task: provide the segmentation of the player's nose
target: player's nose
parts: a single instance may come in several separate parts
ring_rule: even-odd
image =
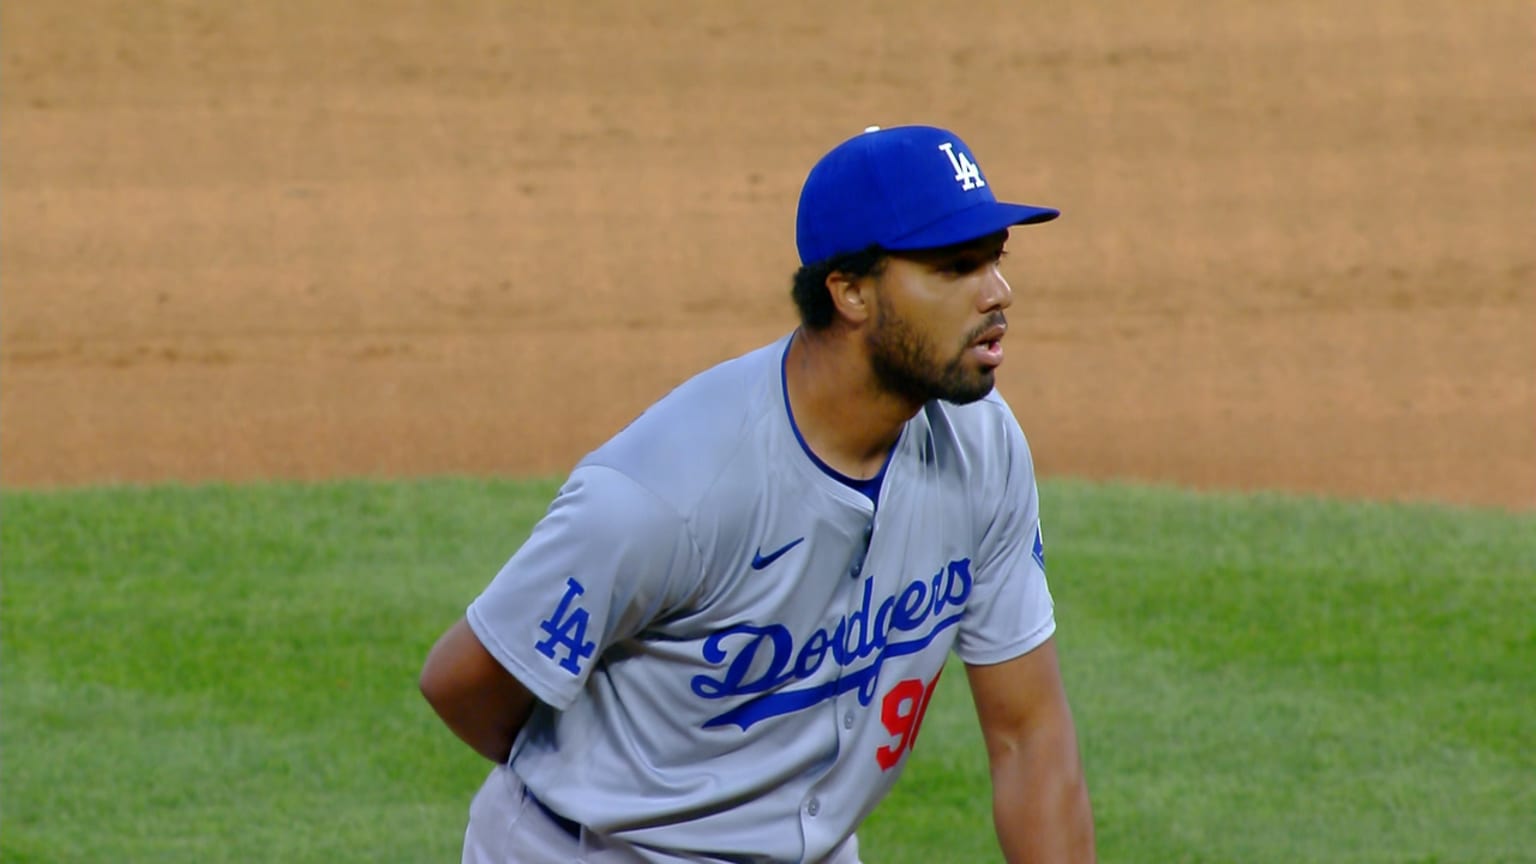
[[[998,269],[992,268],[987,273],[978,292],[978,302],[979,310],[983,312],[1006,309],[1012,305],[1013,297],[1011,287],[1006,279]]]

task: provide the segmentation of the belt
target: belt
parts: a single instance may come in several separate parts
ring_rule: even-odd
[[[525,787],[525,792],[529,801],[534,805],[559,828],[573,839],[580,840],[582,828],[581,824],[558,813],[547,806]]]

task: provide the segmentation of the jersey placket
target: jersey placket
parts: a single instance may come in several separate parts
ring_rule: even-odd
[[[808,860],[815,860],[811,853],[826,855],[843,839],[840,835],[846,828],[846,811],[859,809],[861,802],[836,800],[841,783],[835,769],[846,760],[861,758],[853,750],[860,737],[861,718],[870,709],[860,703],[860,688],[853,688],[824,703],[835,729],[836,750],[828,767],[807,790],[800,807],[801,824]],[[875,537],[876,518],[873,513],[863,533],[863,540],[850,562],[847,578],[840,579],[833,608],[839,611],[843,621],[851,622],[862,605],[864,582],[872,577],[866,566],[871,559]],[[869,656],[860,658],[848,667],[840,667],[837,680],[840,685],[844,675],[864,669],[878,659],[878,650]],[[858,640],[850,627],[843,635],[845,649],[856,649]],[[864,625],[873,638],[874,620],[867,620]],[[831,818],[836,812],[845,818]],[[872,618],[874,610],[867,610]]]

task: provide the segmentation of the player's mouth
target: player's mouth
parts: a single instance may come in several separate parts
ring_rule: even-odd
[[[978,360],[984,366],[995,367],[1001,364],[1003,360],[1003,351],[1001,342],[1006,332],[1006,324],[997,324],[982,331],[970,344],[968,349]]]

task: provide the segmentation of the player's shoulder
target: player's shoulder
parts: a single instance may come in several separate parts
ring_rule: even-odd
[[[958,404],[936,400],[929,402],[924,411],[929,426],[937,437],[960,449],[971,461],[985,463],[989,458],[1023,456],[1028,459],[1028,444],[1018,419],[1005,398],[995,388],[983,398],[967,404]]]
[[[923,412],[929,444],[923,459],[952,479],[952,488],[959,490],[975,511],[980,524],[989,525],[1001,514],[1029,497],[1036,481],[1032,454],[1020,424],[1005,398],[995,391],[982,399],[963,405],[935,400],[927,404]]]
[[[582,460],[581,466],[603,466],[618,471],[682,511],[697,502],[714,479],[732,462],[751,437],[748,433],[777,403],[776,386],[779,364],[786,339],[781,340],[723,362],[692,376],[647,408],[642,414]]]
[[[998,501],[1012,489],[1029,488],[1035,481],[1033,457],[1021,426],[1005,398],[995,390],[982,399],[963,405],[936,400],[928,403],[922,414],[925,437],[924,459],[957,478],[957,484],[979,502]]]

